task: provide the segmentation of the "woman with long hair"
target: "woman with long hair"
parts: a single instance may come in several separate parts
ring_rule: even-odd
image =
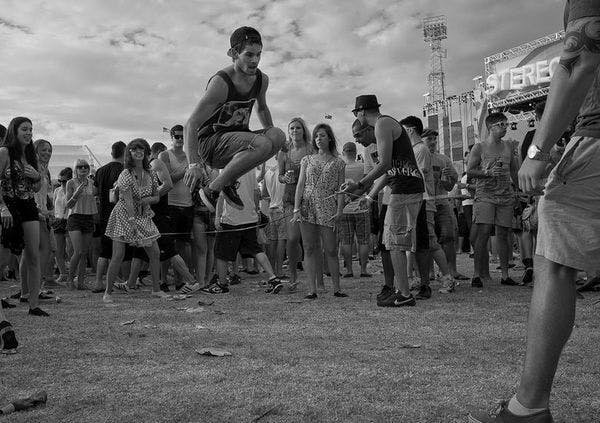
[[[59,172],[58,181],[61,185],[55,189],[53,197],[54,205],[54,221],[52,226],[56,245],[56,263],[60,273],[57,283],[66,283],[68,280],[68,273],[66,265],[66,257],[72,255],[72,248],[70,245],[70,239],[67,234],[67,207],[66,186],[68,181],[72,179],[73,173],[72,168],[68,167],[63,169]]]
[[[93,217],[97,212],[97,206],[95,198],[97,194],[97,190],[90,176],[90,166],[87,160],[81,158],[75,160],[73,168],[75,173],[74,178],[68,181],[66,185],[66,193],[68,213],[67,224],[67,228],[73,248],[73,254],[70,260],[68,283],[69,289],[86,289],[85,280],[85,273],[87,262],[88,250],[91,244],[94,227]],[[75,285],[74,278],[76,272],[77,274],[77,282]]]
[[[52,146],[49,141],[42,139],[38,139],[33,143],[38,160],[38,170],[41,176],[40,187],[39,191],[34,196],[38,209],[40,225],[40,251],[39,249],[42,286],[51,286],[56,284],[52,273],[49,269],[52,246],[52,235],[51,226],[53,222],[54,215],[52,210],[53,204],[48,207],[49,201],[49,197],[52,193],[52,183],[48,167],[52,154]]]
[[[105,234],[113,240],[113,254],[108,268],[106,290],[102,300],[106,303],[113,303],[111,294],[116,277],[124,257],[126,244],[132,245],[136,247],[143,247],[148,257],[153,284],[152,296],[163,298],[171,297],[160,289],[160,252],[157,242],[160,234],[152,219],[154,214],[150,206],[159,202],[159,183],[157,175],[150,167],[150,160],[151,154],[150,147],[144,139],[136,138],[126,146],[124,168],[116,183],[119,195],[118,201],[112,211],[108,221]]]
[[[302,118],[294,117],[288,125],[288,142],[284,149],[279,152],[277,157],[279,173],[278,179],[281,183],[285,184],[283,198],[283,205],[284,219],[287,223],[287,241],[286,245],[288,261],[288,268],[290,272],[290,290],[293,291],[297,288],[297,265],[301,255],[301,249],[300,245],[301,235],[300,226],[298,222],[292,220],[295,199],[296,189],[300,174],[300,162],[306,156],[314,153],[315,151],[311,141],[310,133],[305,122]]]
[[[300,228],[304,247],[309,289],[306,299],[317,299],[317,281],[321,286],[323,277],[322,270],[322,252],[324,249],[334,288],[334,297],[347,297],[347,294],[341,292],[340,287],[338,252],[338,241],[335,226],[343,214],[344,196],[338,192],[345,179],[345,163],[338,156],[335,137],[332,129],[329,125],[321,123],[316,126],[313,131],[313,147],[317,152],[302,159],[300,173],[295,195],[295,202],[293,220],[300,223]]]
[[[29,302],[29,314],[36,316],[49,316],[46,312],[39,308],[40,279],[40,269],[39,248],[40,242],[38,210],[33,196],[40,188],[41,175],[38,171],[38,163],[32,140],[32,121],[25,117],[15,117],[9,124],[3,145],[0,149],[0,185],[2,193],[0,197],[0,215],[3,227],[2,234],[2,244],[14,254],[19,255],[23,253],[20,261],[21,291],[21,302]]]

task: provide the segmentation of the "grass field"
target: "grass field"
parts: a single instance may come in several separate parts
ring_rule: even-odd
[[[50,318],[28,317],[24,306],[6,312],[16,331],[20,346],[17,355],[0,356],[0,400],[24,396],[44,388],[48,393],[47,407],[1,417],[0,422],[428,422],[464,422],[467,411],[473,408],[491,408],[495,400],[509,397],[516,385],[524,352],[526,315],[531,289],[494,284],[478,291],[463,283],[453,295],[437,294],[413,308],[383,309],[374,305],[381,283],[381,274],[371,279],[342,280],[343,288],[351,297],[346,299],[334,298],[327,278],[328,292],[312,302],[301,301],[304,293],[272,296],[264,293],[257,277],[249,278],[226,295],[214,296],[198,294],[184,301],[152,300],[146,292],[115,296],[117,307],[105,307],[98,293],[58,290],[62,303],[46,302],[41,306],[51,314]],[[561,361],[552,400],[553,412],[558,422],[598,422],[600,417],[598,348],[599,343],[597,294],[588,294],[579,301],[576,326]],[[218,347],[233,353],[228,357],[201,356],[194,351],[203,347]],[[181,312],[182,307],[197,307],[198,300],[215,302],[198,313]],[[5,283],[0,286],[0,297],[17,289]],[[459,267],[469,275],[465,254],[459,256]],[[136,320],[129,326],[121,323]]]

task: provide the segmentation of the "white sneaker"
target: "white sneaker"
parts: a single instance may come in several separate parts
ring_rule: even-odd
[[[201,288],[200,284],[197,282],[193,284],[186,283],[179,291],[182,294],[192,294],[199,291]]]
[[[154,297],[164,299],[168,299],[172,297],[168,294],[160,290],[158,291],[152,291],[151,296]]]
[[[440,289],[439,288],[439,293],[448,294],[454,292],[455,286],[454,278],[450,275],[445,275],[440,278],[441,285],[442,285]]]
[[[103,302],[107,304],[110,304],[114,302],[112,298],[111,294],[109,294],[105,293],[103,296]]]

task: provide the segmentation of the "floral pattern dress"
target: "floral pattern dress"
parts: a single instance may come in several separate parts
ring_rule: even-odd
[[[327,161],[318,160],[317,155],[310,155],[302,158],[301,162],[301,166],[306,166],[305,175],[305,185],[300,207],[302,220],[310,223],[330,227],[334,227],[335,223],[330,220],[337,212],[337,197],[336,193],[344,182],[345,172],[345,163],[342,159],[335,157]]]
[[[139,201],[144,197],[156,195],[159,184],[156,172],[152,170],[144,172],[140,181],[136,178],[131,170],[125,168],[119,176],[116,185],[119,191],[119,199],[112,211],[107,224],[105,235],[112,239],[139,247],[143,247],[151,245],[153,241],[160,237],[160,233],[152,220],[154,213],[149,205]],[[130,216],[126,207],[123,193],[131,191],[133,201],[134,213],[134,220],[129,220]]]

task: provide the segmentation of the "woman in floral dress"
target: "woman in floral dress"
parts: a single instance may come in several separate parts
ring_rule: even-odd
[[[159,183],[156,173],[150,169],[150,147],[144,139],[136,138],[129,143],[125,151],[125,168],[119,177],[116,183],[119,199],[112,211],[108,221],[105,234],[113,240],[113,254],[108,268],[106,292],[103,297],[104,303],[113,303],[111,296],[114,283],[124,257],[126,244],[144,248],[149,259],[150,268],[153,284],[152,296],[163,298],[169,298],[168,294],[160,290],[160,251],[156,240],[161,236],[152,220],[153,214],[150,204],[155,204],[159,201],[158,190]]]
[[[313,147],[317,153],[303,157],[301,161],[301,169],[295,196],[294,221],[299,221],[305,253],[306,266],[309,288],[309,294],[305,297],[312,300],[317,298],[316,290],[317,278],[322,285],[322,271],[316,271],[322,268],[322,252],[324,248],[334,288],[334,297],[347,297],[340,290],[338,253],[338,243],[335,225],[343,215],[344,197],[338,192],[345,179],[345,162],[338,157],[335,137],[330,126],[326,124],[318,124],[313,131]]]

